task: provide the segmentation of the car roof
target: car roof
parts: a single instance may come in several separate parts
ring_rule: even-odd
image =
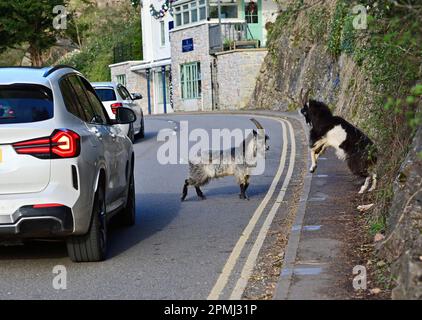
[[[69,69],[69,71],[74,71],[76,70],[68,66],[55,66],[53,67],[0,67],[0,85],[4,84],[23,83],[38,84],[50,87],[49,77],[56,71],[64,69]]]
[[[117,88],[117,87],[119,84],[115,82],[91,82],[91,85],[95,88],[104,87],[113,88]]]

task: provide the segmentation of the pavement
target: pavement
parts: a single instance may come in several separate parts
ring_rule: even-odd
[[[303,191],[295,222],[292,227],[287,248],[284,262],[274,297],[277,300],[320,300],[347,299],[351,297],[353,276],[353,266],[350,266],[350,257],[345,256],[345,248],[348,244],[349,234],[357,212],[353,207],[358,193],[360,181],[352,176],[344,163],[338,160],[333,151],[329,151],[320,158],[316,173],[306,175]]]

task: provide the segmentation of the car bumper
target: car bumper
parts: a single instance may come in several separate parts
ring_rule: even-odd
[[[59,237],[68,235],[72,233],[74,228],[74,223],[71,209],[65,206],[42,208],[33,208],[33,206],[25,206],[20,208],[11,215],[6,215],[0,216],[0,237],[24,237],[28,238],[35,237]]]

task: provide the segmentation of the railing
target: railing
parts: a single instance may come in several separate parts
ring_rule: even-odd
[[[231,50],[236,47],[236,43],[238,43],[241,41],[251,41],[251,45],[256,41],[258,46],[258,41],[254,39],[248,27],[247,23],[231,22],[222,22],[220,31],[220,24],[209,24],[209,41],[210,53],[214,53],[220,51]]]

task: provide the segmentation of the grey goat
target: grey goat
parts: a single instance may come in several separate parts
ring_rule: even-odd
[[[239,198],[249,200],[246,191],[249,185],[249,180],[251,172],[256,166],[256,158],[259,151],[259,143],[261,135],[264,129],[260,123],[255,119],[250,119],[256,126],[259,131],[253,130],[243,141],[239,146],[224,150],[210,150],[202,152],[198,163],[189,162],[189,178],[185,180],[181,200],[184,201],[188,192],[188,186],[194,186],[197,194],[202,200],[206,199],[200,188],[208,183],[213,179],[229,176],[234,176],[238,185],[240,186],[240,191]],[[266,134],[263,139],[265,142],[265,150],[268,150],[267,140],[270,138]],[[215,163],[217,159],[219,163]]]

